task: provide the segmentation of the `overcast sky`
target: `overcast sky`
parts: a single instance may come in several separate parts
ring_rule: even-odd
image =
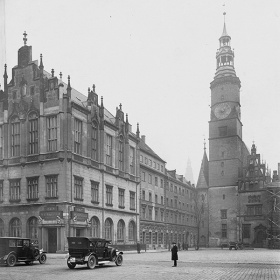
[[[121,102],[123,111],[127,113],[134,133],[139,122],[141,135],[146,135],[146,142],[167,164],[167,169],[176,169],[178,174],[185,174],[188,158],[191,160],[195,182],[197,179],[203,154],[203,143],[205,137],[208,154],[208,122],[210,118],[210,83],[214,78],[216,64],[215,55],[223,28],[223,12],[226,11],[226,20],[227,30],[232,39],[231,44],[235,52],[235,71],[241,82],[241,104],[243,128],[243,139],[250,150],[253,140],[257,147],[257,151],[268,164],[270,169],[275,170],[280,159],[280,112],[280,0],[235,0],[230,1],[212,0],[82,0],[10,0],[5,2],[6,60],[10,80],[11,68],[17,65],[17,51],[23,44],[23,32],[27,31],[27,44],[33,47],[33,60],[38,60],[42,52],[45,69],[49,73],[53,67],[57,76],[62,72],[64,81],[67,82],[67,75],[71,75],[71,86],[87,96],[87,88],[95,84],[97,93],[104,98],[104,106],[115,115],[116,108]]]

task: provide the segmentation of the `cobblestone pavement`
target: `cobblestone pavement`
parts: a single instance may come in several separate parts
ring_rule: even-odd
[[[38,262],[31,266],[20,264],[14,267],[0,266],[0,279],[24,280],[35,279],[45,280],[46,279],[60,280],[93,279],[97,280],[118,279],[141,280],[145,279],[162,280],[166,279],[170,280],[174,279],[195,280],[228,280],[232,279],[237,280],[256,280],[254,279],[276,280],[280,279],[280,250],[272,250],[260,249],[239,251],[219,250],[202,250],[197,251],[193,250],[185,251],[179,251],[179,256],[178,267],[172,267],[171,255],[169,251],[159,252],[148,252],[139,254],[130,252],[124,253],[124,262],[121,267],[117,267],[114,263],[101,267],[97,267],[93,270],[86,269],[86,266],[77,266],[74,270],[70,270],[66,265],[65,254],[60,255],[56,254],[48,254],[48,259],[46,265],[40,265]]]

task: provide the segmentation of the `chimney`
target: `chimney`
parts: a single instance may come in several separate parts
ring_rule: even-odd
[[[146,136],[145,135],[141,135],[141,138],[144,143],[146,142]]]

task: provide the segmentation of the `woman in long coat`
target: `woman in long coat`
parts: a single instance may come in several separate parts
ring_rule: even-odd
[[[173,268],[174,267],[178,266],[177,265],[178,255],[178,248],[175,242],[173,242],[173,246],[171,250],[172,256],[171,260],[175,261],[174,262]]]

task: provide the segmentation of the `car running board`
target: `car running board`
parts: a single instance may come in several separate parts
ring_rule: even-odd
[[[107,264],[111,262],[109,261],[98,261],[98,265],[101,264]]]

